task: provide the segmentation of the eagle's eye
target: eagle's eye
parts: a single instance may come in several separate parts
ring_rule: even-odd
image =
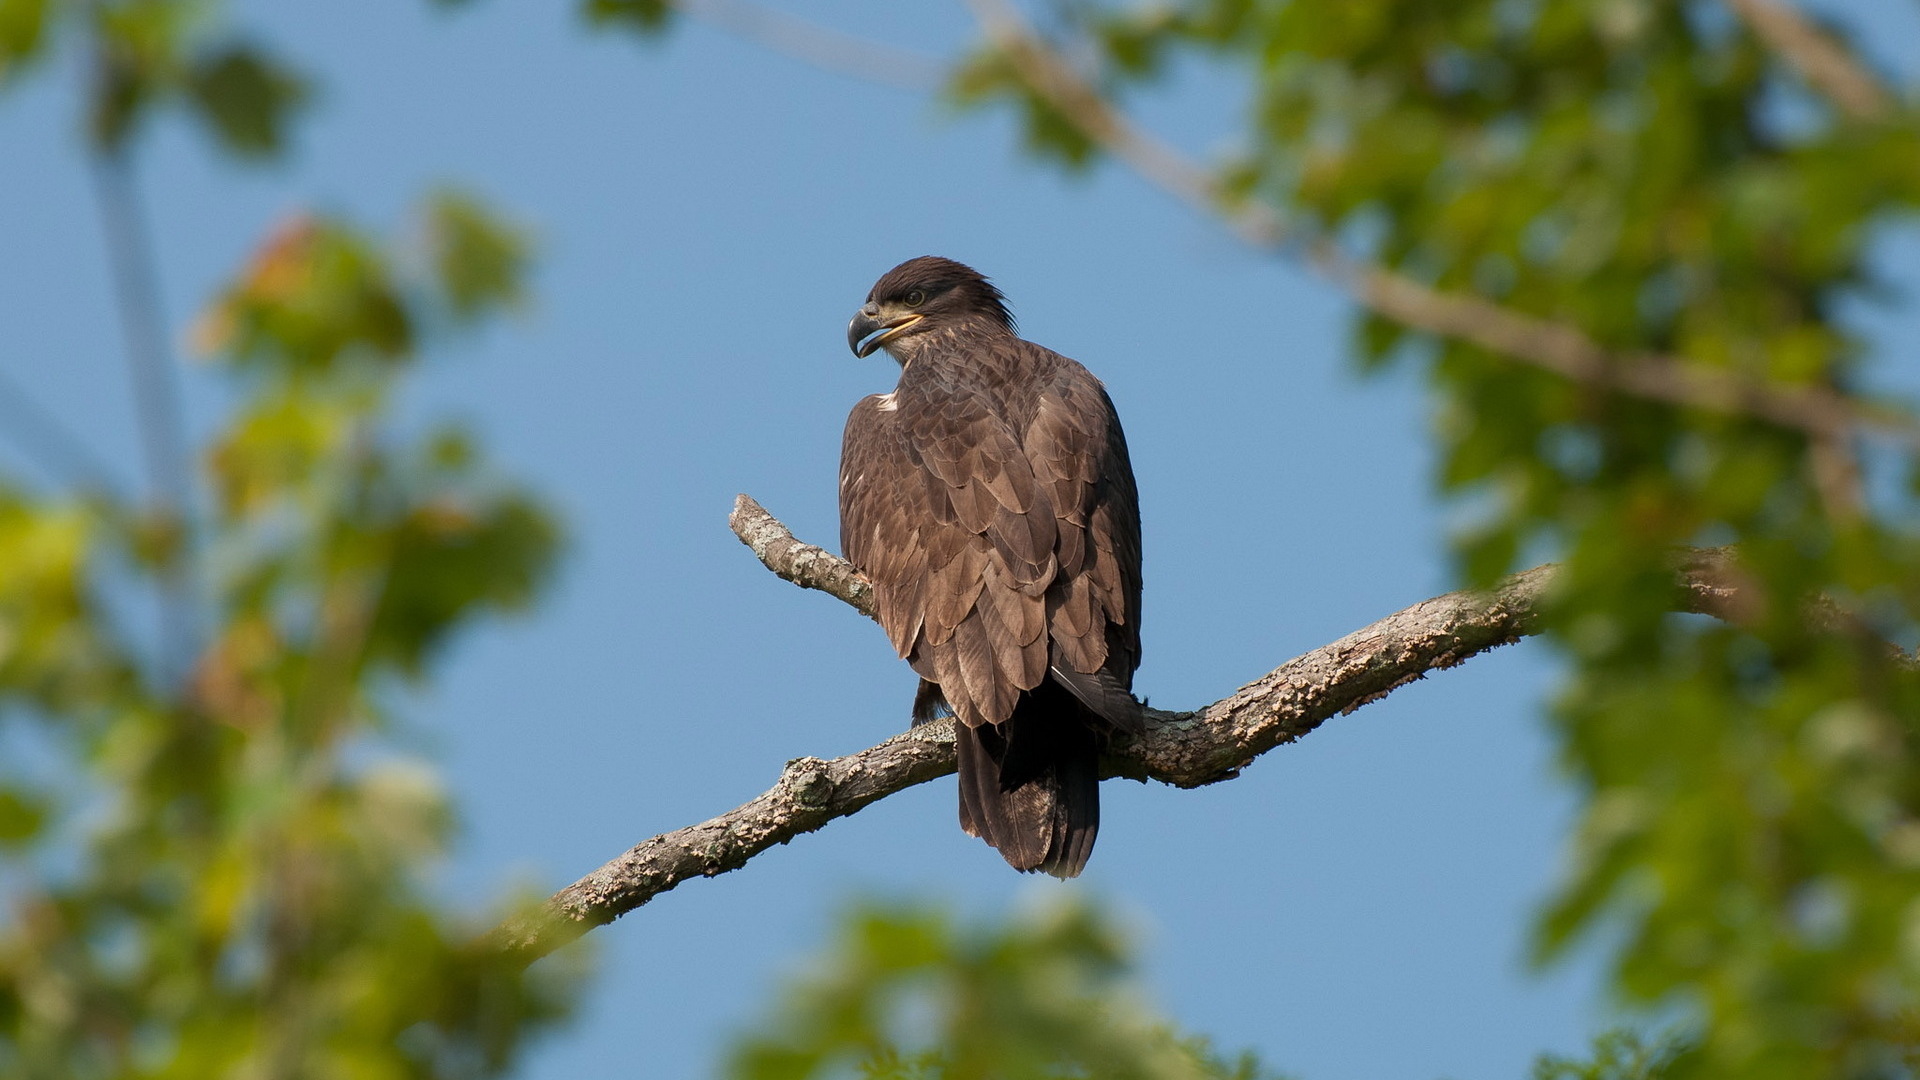
[[[903,299],[906,306],[911,307],[920,307],[927,299],[925,292],[919,289],[915,289],[908,292]]]

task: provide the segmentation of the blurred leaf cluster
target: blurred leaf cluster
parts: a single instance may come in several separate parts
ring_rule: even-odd
[[[136,555],[139,508],[0,485],[0,700],[11,735],[34,752],[0,759],[0,819],[14,916],[0,933],[0,1074],[53,1077],[263,1075],[459,1077],[495,1074],[511,1062],[525,1035],[565,1013],[573,974],[564,967],[529,973],[476,940],[491,912],[453,913],[428,888],[452,819],[433,771],[395,751],[388,703],[462,624],[528,603],[553,562],[558,530],[535,499],[493,475],[468,437],[452,427],[403,438],[390,417],[391,400],[427,326],[471,318],[510,289],[518,242],[469,201],[447,197],[428,208],[444,254],[479,247],[489,256],[408,279],[374,240],[339,222],[304,217],[282,225],[201,323],[199,336],[240,390],[234,412],[205,453],[212,500],[204,525],[207,635],[188,678],[174,680],[129,637],[113,594],[164,569]]]
[[[818,1077],[860,1077],[872,1080],[1063,1080],[1079,1077],[1132,1080],[1278,1080],[1247,1054],[1229,1061],[1213,1052],[1204,1039],[1183,1036],[1146,1006],[1129,980],[1131,961],[1124,936],[1109,916],[1083,903],[1066,903],[976,925],[965,925],[931,904],[856,909],[843,919],[837,941],[811,972],[788,988],[778,1009],[737,1045],[726,1074],[738,1080],[805,1080]]]
[[[595,28],[620,30],[634,33],[642,37],[655,37],[669,28],[676,14],[674,0],[578,0],[576,9],[583,20]],[[431,0],[437,5],[447,8],[460,8],[471,4],[474,0]]]
[[[1604,1032],[1595,1041],[1590,1060],[1580,1060],[1546,1054],[1536,1060],[1532,1080],[1662,1080],[1669,1075],[1676,1061],[1688,1052],[1688,1048],[1672,1039],[1647,1039],[1628,1028]]]
[[[1464,579],[1477,585],[1540,558],[1568,569],[1549,621],[1570,668],[1552,711],[1567,768],[1585,799],[1572,868],[1537,928],[1543,958],[1590,938],[1614,950],[1615,989],[1630,1003],[1682,1009],[1698,1026],[1699,1050],[1675,1064],[1677,1074],[1793,1078],[1891,1075],[1920,1061],[1920,695],[1909,648],[1920,638],[1919,470],[1909,449],[1847,433],[1826,440],[1755,415],[1685,409],[1562,377],[1364,312],[1355,347],[1364,364],[1417,363],[1434,388],[1441,485],[1462,515],[1455,545]],[[1254,199],[1280,213],[1303,241],[1334,242],[1416,282],[1573,328],[1626,362],[1660,353],[1764,387],[1832,389],[1878,408],[1871,348],[1840,313],[1886,297],[1874,274],[1874,246],[1920,210],[1920,115],[1896,93],[1876,117],[1833,107],[1721,0],[1381,0],[1172,0],[1141,6],[1069,4],[1060,52],[1090,65],[1086,78],[1118,101],[1182,61],[1222,65],[1243,77],[1250,106],[1240,150],[1218,168],[1222,207]],[[1067,164],[1084,160],[1092,144],[1023,81],[1004,53],[987,51],[961,71],[955,90],[966,102],[1009,101],[1025,112],[1034,144]],[[1741,601],[1725,622],[1674,613],[1673,552],[1686,545],[1732,545]]]
[[[293,112],[310,96],[307,81],[260,45],[216,29],[217,5],[206,0],[0,0],[0,89],[64,44],[86,51],[91,75],[89,129],[95,147],[117,155],[125,146],[154,108],[176,103],[205,126],[223,150],[245,157],[266,157],[281,150]]]
[[[58,1080],[116,1077],[472,1078],[503,1073],[532,1036],[568,1013],[581,971],[578,955],[528,971],[480,938],[500,910],[460,910],[434,891],[454,816],[433,770],[407,753],[395,706],[455,633],[484,615],[526,607],[548,578],[560,542],[557,524],[534,496],[499,475],[466,432],[450,425],[419,432],[396,420],[395,398],[430,344],[520,301],[528,241],[470,197],[446,191],[427,200],[411,240],[392,246],[342,221],[303,215],[281,224],[197,324],[194,339],[231,391],[232,408],[198,459],[204,506],[155,508],[103,491],[48,491],[0,474],[0,905],[0,1075]],[[250,47],[216,37],[201,2],[0,0],[0,77],[13,75],[65,33],[100,62],[90,111],[95,154],[124,156],[144,110],[171,98],[206,120],[228,153],[272,153],[303,84]],[[156,604],[192,606],[158,644],[142,633]]]

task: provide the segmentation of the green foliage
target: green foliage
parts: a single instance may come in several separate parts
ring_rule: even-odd
[[[293,115],[311,94],[305,80],[261,48],[206,32],[209,4],[187,0],[109,0],[84,5],[73,0],[0,0],[0,85],[15,67],[24,66],[58,42],[51,30],[66,30],[90,54],[93,68],[88,104],[90,133],[97,150],[120,153],[153,108],[177,102],[204,125],[222,149],[245,158],[267,158],[281,150]]]
[[[366,238],[343,226],[302,217],[283,223],[255,257],[251,266],[202,320],[196,332],[197,344],[228,364],[257,373],[297,393],[307,388],[294,374],[304,371],[322,380],[377,379],[379,369],[408,360],[415,346],[419,323],[384,258]],[[298,416],[302,399],[289,412]]]
[[[484,314],[497,307],[517,307],[526,301],[521,284],[527,266],[530,245],[524,234],[495,220],[475,199],[454,190],[437,192],[429,206],[429,242],[439,283],[453,312],[464,319]]]
[[[960,107],[975,107],[1002,97],[1016,104],[1023,122],[1024,144],[1029,151],[1052,157],[1070,169],[1084,169],[1096,159],[1095,143],[1062,108],[1022,80],[1013,59],[1000,51],[984,51],[964,60],[949,76],[946,95]]]
[[[555,526],[533,497],[495,478],[466,438],[446,430],[412,441],[394,431],[386,408],[427,324],[451,319],[435,302],[471,318],[519,287],[497,257],[468,268],[441,250],[432,279],[407,281],[373,241],[337,222],[302,217],[278,230],[201,324],[200,338],[242,386],[235,413],[207,450],[215,498],[205,525],[210,631],[184,684],[165,677],[118,630],[109,597],[114,550],[136,547],[141,517],[130,508],[8,492],[0,505],[0,633],[11,645],[0,664],[0,722],[39,717],[38,737],[58,763],[52,788],[0,761],[0,845],[18,918],[0,930],[0,1074],[29,1077],[209,1076],[241,1073],[448,1078],[499,1075],[531,1034],[566,1013],[578,963],[528,972],[477,938],[499,911],[451,914],[430,897],[427,877],[445,848],[452,815],[432,773],[383,744],[384,696],[394,676],[417,677],[447,636],[485,612],[523,607],[543,582],[558,540]],[[463,204],[469,229],[485,229],[482,210]],[[479,294],[460,291],[461,274],[489,282]]]
[[[21,788],[0,788],[0,849],[17,849],[23,847],[40,835],[47,813],[45,797]]]
[[[1631,1030],[1616,1030],[1605,1033],[1595,1040],[1592,1059],[1584,1061],[1545,1055],[1536,1061],[1532,1080],[1664,1080],[1674,1063],[1684,1054],[1684,1048],[1672,1040],[1658,1040],[1650,1044]]]
[[[670,27],[674,19],[676,5],[670,0],[580,0],[578,10],[584,21],[595,27],[630,32],[642,37],[656,37]],[[435,5],[447,8],[468,6],[473,0],[431,0]]]
[[[194,58],[183,75],[184,89],[199,113],[229,150],[248,156],[272,156],[281,150],[288,114],[308,96],[307,85],[254,48],[242,45],[229,45]]]
[[[432,771],[396,751],[387,735],[396,684],[425,676],[438,649],[481,615],[525,607],[548,578],[560,532],[536,497],[499,477],[465,433],[450,428],[407,434],[389,416],[398,386],[434,334],[521,302],[527,242],[470,198],[444,194],[427,205],[422,250],[395,252],[345,223],[301,216],[280,227],[201,321],[195,337],[237,391],[232,412],[204,450],[211,505],[193,519],[97,495],[42,493],[0,476],[0,743],[34,752],[0,755],[0,869],[9,916],[0,927],[0,1075],[28,1078],[271,1076],[462,1079],[504,1073],[531,1036],[567,1014],[580,973],[579,956],[528,971],[479,937],[503,911],[451,912],[430,890],[454,817]],[[163,0],[76,5],[0,0],[0,79],[48,48],[56,30],[75,33],[98,61],[90,117],[97,151],[120,155],[151,108],[175,100],[208,124],[228,153],[253,157],[277,154],[305,85],[254,47],[209,38],[201,4]],[[195,616],[169,622],[195,636],[146,647],[129,629],[128,594],[149,585],[171,605],[190,581]],[[163,658],[191,654],[184,679]]]
[[[37,55],[54,0],[0,0],[0,85],[13,78],[18,70]]]
[[[1463,578],[1480,585],[1535,558],[1557,558],[1568,570],[1549,617],[1553,639],[1573,664],[1553,711],[1567,769],[1586,800],[1572,870],[1539,924],[1540,955],[1551,959],[1597,931],[1615,944],[1616,989],[1628,1002],[1681,1009],[1699,1028],[1699,1047],[1672,1071],[1738,1077],[1869,1076],[1912,1065],[1920,1034],[1920,690],[1911,658],[1885,643],[1920,641],[1920,539],[1912,496],[1858,481],[1849,468],[1912,472],[1901,452],[1844,438],[1817,445],[1802,431],[1753,415],[1687,410],[1552,376],[1487,351],[1369,314],[1358,321],[1363,362],[1420,361],[1439,396],[1440,486],[1478,514],[1455,540]],[[1473,0],[1355,4],[1324,0],[1180,0],[1134,8],[1081,6],[1079,28],[1098,62],[1095,85],[1125,91],[1186,55],[1234,68],[1252,90],[1242,152],[1220,171],[1223,192],[1264,201],[1309,237],[1340,239],[1411,279],[1569,326],[1626,358],[1660,352],[1767,386],[1870,389],[1869,349],[1834,312],[1877,293],[1867,256],[1874,239],[1920,210],[1920,117],[1896,100],[1884,119],[1855,119],[1812,96],[1786,63],[1717,0]],[[1720,622],[1676,614],[1670,564],[1677,546],[1733,544],[1742,599]],[[1029,139],[1068,164],[1086,155],[1084,134],[1061,136],[998,56],[976,60],[961,100],[1003,99],[1029,117]]]
[[[1109,918],[1082,904],[1064,904],[994,923],[965,927],[937,908],[909,905],[851,911],[843,920],[836,945],[811,974],[792,985],[762,1034],[742,1039],[726,1073],[741,1080],[802,1080],[813,1077],[860,1077],[872,1080],[1064,1080],[1096,1076],[1106,1080],[1261,1080],[1270,1076],[1247,1054],[1230,1062],[1215,1055],[1203,1040],[1184,1037],[1146,1008],[1126,978],[1131,965],[1123,936]]]

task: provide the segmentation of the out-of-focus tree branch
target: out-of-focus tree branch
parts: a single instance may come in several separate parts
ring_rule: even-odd
[[[118,496],[120,486],[113,470],[102,461],[79,435],[57,415],[38,403],[19,381],[4,371],[0,371],[0,429],[22,452],[50,473],[79,490]]]
[[[1227,226],[1235,235],[1256,249],[1297,252],[1368,309],[1417,330],[1465,341],[1578,382],[1685,408],[1752,416],[1806,433],[1815,449],[1815,481],[1836,517],[1849,518],[1859,510],[1858,469],[1849,444],[1854,432],[1867,431],[1920,451],[1920,421],[1895,408],[1857,399],[1827,387],[1780,385],[1658,354],[1620,354],[1606,349],[1575,327],[1519,312],[1470,294],[1445,292],[1348,253],[1326,240],[1303,241],[1282,217],[1257,201],[1229,198],[1212,172],[1135,124],[1034,31],[1006,0],[967,0],[988,38],[1012,61],[1023,80],[1091,140],[1152,184]],[[821,67],[910,90],[932,90],[942,81],[935,59],[844,33],[744,0],[674,0],[676,9],[775,51]],[[1777,0],[1727,0],[1767,43],[1853,116],[1874,115],[1890,106],[1888,94],[1843,49]]]
[[[1530,315],[1469,294],[1445,292],[1353,255],[1322,239],[1304,242],[1280,215],[1254,200],[1228,198],[1212,172],[1131,122],[1066,59],[1041,39],[1006,0],[967,0],[988,37],[1012,60],[1024,81],[1094,142],[1152,184],[1224,224],[1243,241],[1261,250],[1296,251],[1368,309],[1417,330],[1464,341],[1581,383],[1685,408],[1754,417],[1804,432],[1811,445],[1813,480],[1835,520],[1855,520],[1863,503],[1853,437],[1864,430],[1920,451],[1920,422],[1900,410],[1854,398],[1829,387],[1774,384],[1660,354],[1618,354],[1603,347],[1575,327]],[[765,47],[819,67],[914,91],[933,90],[942,81],[937,60],[850,35],[744,0],[674,0],[677,9]],[[1856,58],[1779,0],[1726,0],[1760,38],[1849,115],[1862,118],[1885,115],[1892,98]]]
[[[1867,430],[1920,451],[1920,422],[1902,411],[1855,399],[1826,387],[1776,385],[1659,354],[1619,354],[1606,349],[1577,328],[1516,311],[1476,296],[1441,291],[1383,266],[1357,258],[1323,239],[1297,245],[1305,259],[1372,311],[1417,330],[1468,342],[1576,381],[1682,407],[1752,416],[1803,432],[1817,442],[1833,445],[1836,431]],[[1262,249],[1292,250],[1298,238],[1283,219],[1257,202],[1228,198],[1213,174],[1132,123],[1067,60],[1041,39],[1006,0],[967,0],[990,41],[1004,53],[1027,84],[1093,141],[1148,181],[1208,215],[1219,217],[1243,240]]]
[[[159,583],[161,595],[158,657],[164,679],[181,678],[196,648],[196,619],[194,614],[192,468],[183,409],[168,341],[158,274],[150,239],[140,206],[128,147],[96,148],[93,163],[97,200],[107,243],[149,483],[161,525],[173,534]]]
[[[933,92],[944,80],[944,65],[936,58],[845,33],[749,0],[673,0],[673,8],[726,32],[821,69],[836,72],[914,92]]]
[[[1727,5],[1750,27],[1754,34],[1799,74],[1812,87],[1853,119],[1872,120],[1886,116],[1893,109],[1893,97],[1857,56],[1811,23],[1786,0],[1726,0]]]
[[[1416,604],[1290,661],[1213,704],[1189,712],[1150,710],[1151,726],[1145,737],[1110,749],[1102,774],[1193,788],[1232,778],[1259,756],[1422,677],[1538,631],[1538,605],[1551,586],[1557,569],[1549,564],[1510,577],[1488,592],[1454,592]],[[733,810],[697,824],[652,837],[551,897],[541,909],[497,929],[494,942],[530,962],[694,877],[711,877],[742,867],[754,856],[900,791],[955,771],[951,723],[941,721],[912,729],[852,755],[829,760],[807,757],[788,762],[770,790]],[[830,594],[869,616],[872,609],[871,585],[848,563],[824,549],[802,542],[750,497],[741,495],[729,522],[765,565],[786,580]],[[1701,551],[1678,567],[1675,607],[1725,617],[1739,615],[1740,583],[1725,553]]]

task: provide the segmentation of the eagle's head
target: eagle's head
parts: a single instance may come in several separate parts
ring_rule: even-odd
[[[922,256],[897,265],[878,280],[849,325],[849,346],[861,358],[882,347],[903,362],[914,338],[931,331],[971,323],[1012,334],[1016,326],[1001,293],[986,277],[959,262],[935,256]]]

